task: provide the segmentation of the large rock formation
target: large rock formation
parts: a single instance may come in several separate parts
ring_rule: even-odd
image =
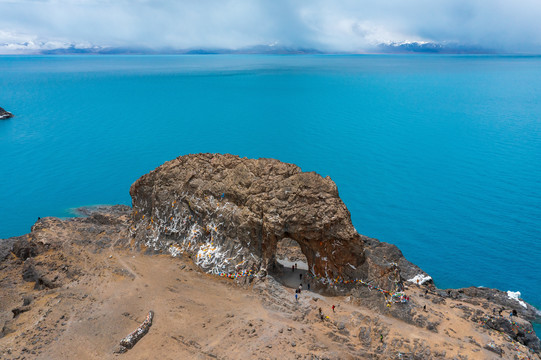
[[[0,359],[50,359],[75,358],[110,359],[130,347],[150,328],[152,312],[144,322],[142,310],[150,308],[156,311],[157,332],[151,329],[132,351],[135,358],[168,358],[173,350],[181,358],[326,358],[483,359],[495,358],[494,352],[505,359],[540,359],[540,343],[521,309],[527,310],[516,300],[500,304],[500,299],[508,296],[489,289],[439,290],[413,284],[406,289],[410,302],[385,306],[381,293],[359,285],[346,296],[328,297],[313,291],[304,291],[297,302],[291,290],[281,285],[274,276],[267,276],[244,286],[235,286],[229,281],[202,274],[186,255],[173,260],[166,256],[145,256],[134,249],[126,249],[132,241],[128,234],[132,221],[130,208],[123,206],[99,206],[78,210],[89,217],[67,219],[41,218],[32,227],[31,234],[0,241]],[[384,243],[372,244],[362,238],[366,263],[386,248]],[[118,340],[139,324],[138,328],[118,346]],[[517,306],[517,316],[508,317],[512,306]],[[500,306],[506,307],[501,317],[497,312]],[[327,317],[321,318],[319,307]],[[336,311],[330,309],[335,303]]]
[[[7,119],[13,117],[13,114],[7,111],[0,107],[0,120]]]
[[[374,279],[384,286],[391,268],[390,261],[402,262],[406,271],[422,272],[405,260],[397,248],[359,235],[352,225],[349,212],[339,196],[336,184],[329,177],[324,178],[313,172],[302,172],[298,166],[271,159],[249,159],[231,155],[199,154],[183,156],[168,162],[136,181],[130,189],[134,210],[132,232],[138,243],[156,251],[168,251],[173,255],[186,251],[194,256],[196,263],[207,271],[213,273],[271,270],[274,265],[278,241],[289,237],[299,244],[313,275],[327,279]],[[365,244],[371,244],[371,251],[365,251]],[[376,251],[377,246],[387,251]]]
[[[163,341],[161,346],[138,344],[138,352],[147,350],[156,358],[155,350],[191,343],[194,328],[206,329],[199,335],[201,339],[217,336],[216,355],[235,356],[240,334],[247,348],[271,349],[271,344],[263,346],[264,339],[275,339],[272,349],[284,349],[284,335],[290,341],[294,335],[290,320],[309,329],[311,342],[339,347],[319,352],[320,347],[302,347],[298,339],[307,339],[305,331],[298,332],[294,348],[308,357],[313,354],[336,357],[395,358],[397,354],[407,358],[489,358],[495,353],[509,359],[526,354],[531,359],[540,359],[541,345],[529,321],[539,320],[537,310],[520,299],[518,294],[483,288],[441,290],[423,282],[427,275],[406,260],[396,246],[357,234],[333,182],[314,173],[304,173],[296,166],[269,159],[249,160],[230,155],[201,154],[181,157],[165,164],[132,185],[133,209],[126,206],[101,206],[79,209],[78,213],[88,217],[67,219],[41,218],[33,225],[30,234],[0,241],[0,358],[60,358],[55,351],[73,351],[73,347],[58,347],[63,343],[86,344],[90,335],[105,334],[99,355],[103,353],[104,343],[112,345],[140,320],[129,315],[151,306],[160,315],[162,330],[176,335],[164,337],[149,332],[150,342]],[[187,257],[208,272],[236,273],[249,270],[273,269],[278,251],[277,243],[283,238],[301,248],[292,255],[306,257],[313,274],[333,281],[333,286],[314,286],[295,302],[291,289],[280,286],[280,271],[243,285],[252,292],[237,297],[230,309],[239,309],[238,313],[225,314],[223,298],[235,297],[228,283],[200,273]],[[242,336],[253,323],[231,324],[247,318],[246,308],[251,308],[259,315],[258,301],[271,312],[262,316],[267,334]],[[407,302],[386,303],[397,275],[414,283],[406,288]],[[136,249],[125,250],[135,244],[151,252],[185,253],[174,261],[162,256],[142,257]],[[344,279],[359,278],[370,281],[370,286],[349,283],[334,287],[337,277]],[[331,303],[338,306],[328,320],[322,320],[316,308],[330,309]],[[210,349],[197,346],[190,358]],[[348,296],[325,297],[327,291]],[[94,341],[90,353],[97,351],[99,342]],[[179,324],[187,324],[185,333],[178,330]],[[417,341],[425,337],[432,340],[421,345]],[[260,355],[266,357],[289,358],[291,354],[280,356]],[[207,330],[229,333],[226,339],[219,334]],[[198,300],[208,296],[206,307]],[[64,331],[67,342],[58,340]],[[218,319],[217,326],[205,326]],[[148,329],[148,320],[140,329]],[[427,331],[438,335],[427,337]],[[418,286],[415,277],[422,279]]]

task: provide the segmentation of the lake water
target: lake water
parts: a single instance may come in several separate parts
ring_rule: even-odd
[[[205,56],[58,56],[0,57],[0,105],[17,115],[14,119],[0,122],[0,239],[26,233],[38,216],[69,216],[71,208],[94,204],[130,204],[129,186],[140,176],[178,155],[202,152],[231,153],[249,157],[270,157],[297,164],[305,171],[315,171],[334,180],[359,232],[399,246],[407,258],[432,275],[439,287],[485,286],[522,292],[523,298],[539,307],[541,303],[541,57],[478,56]]]

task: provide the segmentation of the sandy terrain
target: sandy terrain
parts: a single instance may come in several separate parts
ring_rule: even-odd
[[[4,321],[5,336],[0,339],[0,358],[5,359],[348,359],[405,359],[412,358],[489,359],[501,357],[482,347],[492,342],[504,350],[503,358],[514,359],[528,351],[521,345],[511,346],[504,336],[464,318],[467,312],[479,309],[488,313],[489,309],[448,299],[446,308],[434,303],[435,294],[425,297],[425,289],[413,284],[408,290],[419,317],[439,323],[433,331],[388,316],[383,312],[363,306],[362,300],[345,297],[326,297],[306,290],[301,293],[299,302],[295,301],[293,289],[282,286],[270,277],[264,281],[254,280],[251,284],[239,285],[233,280],[201,273],[188,258],[175,258],[164,255],[148,255],[112,246],[98,251],[73,243],[64,243],[65,252],[50,250],[33,259],[36,263],[62,269],[67,274],[61,287],[34,291],[34,283],[22,281],[17,259],[11,259],[12,266],[4,266],[0,273],[0,326]],[[144,320],[149,310],[155,311],[154,322],[147,335],[125,354],[115,354],[118,343]],[[23,298],[27,298],[28,310],[9,320],[10,309],[23,306]],[[324,320],[319,317],[319,308],[323,310]]]

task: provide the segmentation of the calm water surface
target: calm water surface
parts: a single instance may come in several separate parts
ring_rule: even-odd
[[[520,291],[525,299],[540,307],[541,301],[541,57],[480,56],[99,56],[11,57],[0,57],[0,105],[18,115],[15,119],[0,122],[0,239],[26,233],[38,216],[68,216],[70,208],[93,204],[130,204],[129,186],[140,176],[178,155],[201,152],[231,153],[249,157],[270,157],[300,165],[304,171],[314,171],[334,179],[360,233],[397,244],[408,258],[432,275],[439,287],[487,286]]]

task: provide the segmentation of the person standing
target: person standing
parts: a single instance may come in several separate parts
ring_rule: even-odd
[[[332,308],[333,313],[335,313],[335,306],[333,303]]]

